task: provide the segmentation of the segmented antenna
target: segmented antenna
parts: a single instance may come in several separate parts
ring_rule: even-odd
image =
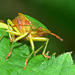
[[[64,40],[57,35],[46,29],[42,28],[42,29],[47,31],[49,33],[57,38],[61,41],[62,41]]]
[[[50,31],[49,32],[49,33],[57,38],[61,41],[63,41],[63,39],[59,37],[59,36],[55,34]]]

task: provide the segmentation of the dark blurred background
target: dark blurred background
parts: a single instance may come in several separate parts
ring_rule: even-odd
[[[50,42],[49,42],[47,50],[51,50],[50,51],[51,54],[55,52],[58,54],[56,55],[58,55],[65,52],[73,51],[72,55],[74,60],[75,58],[75,1],[71,0],[0,0],[0,19],[2,19],[6,22],[8,18],[10,19],[14,19],[14,17],[16,17],[19,12],[25,14],[26,14],[33,17],[38,20],[42,23],[50,30],[54,33],[58,35],[64,39],[64,41],[62,42],[57,39],[54,37],[50,35],[49,38],[50,38]]]

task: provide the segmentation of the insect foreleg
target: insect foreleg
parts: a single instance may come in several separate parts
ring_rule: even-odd
[[[13,41],[14,37],[11,37],[15,35],[9,33],[10,41]],[[7,22],[8,26],[8,30],[10,30],[10,26],[8,20]]]
[[[10,19],[8,19],[7,22],[8,26],[10,24],[11,26],[15,26],[14,25]],[[17,32],[20,33],[18,29],[15,27],[12,28]]]
[[[33,41],[46,41],[45,44],[45,45],[42,55],[45,57],[50,58],[50,56],[46,56],[45,53],[48,43],[49,39],[44,37],[33,37],[33,39],[32,37]],[[43,46],[43,45],[36,51],[37,53]]]

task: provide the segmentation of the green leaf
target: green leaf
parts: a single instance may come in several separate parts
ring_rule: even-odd
[[[28,42],[24,41],[26,42],[17,42],[15,43],[13,51],[11,55],[8,59],[9,60],[5,61],[5,58],[9,52],[11,47],[11,44],[8,38],[9,38],[8,33],[5,33],[5,34],[1,41],[0,42],[0,74],[3,75],[75,75],[75,65],[73,65],[73,61],[70,53],[68,52],[69,53],[65,53],[61,55],[59,55],[59,56],[55,58],[55,55],[53,54],[50,59],[45,58],[41,55],[34,56],[34,57],[30,59],[27,65],[27,67],[24,71],[23,67],[24,68],[25,61],[29,54],[30,54],[30,49],[31,51],[30,45],[26,44],[30,42]],[[30,18],[32,17],[26,15],[26,17],[27,17],[36,23],[38,23],[35,25],[40,24],[37,26],[41,26],[45,28],[46,28],[44,25],[33,18]],[[4,30],[5,29],[0,29],[0,36]]]

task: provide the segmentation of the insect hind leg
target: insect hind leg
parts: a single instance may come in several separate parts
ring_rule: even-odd
[[[45,42],[43,45],[34,52],[34,56],[35,55],[45,46]]]
[[[44,37],[32,37],[33,41],[46,41],[45,44],[42,45],[39,49],[38,48],[36,52],[35,50],[35,54],[40,50],[42,50],[40,49],[44,47],[44,49],[42,55],[45,57],[50,58],[50,56],[45,55],[45,53],[48,43],[49,39]],[[45,45],[45,48],[44,46]]]
[[[49,40],[50,39],[46,38],[46,43],[44,49],[42,53],[43,56],[47,58],[50,58],[50,56],[45,55],[45,53]]]

